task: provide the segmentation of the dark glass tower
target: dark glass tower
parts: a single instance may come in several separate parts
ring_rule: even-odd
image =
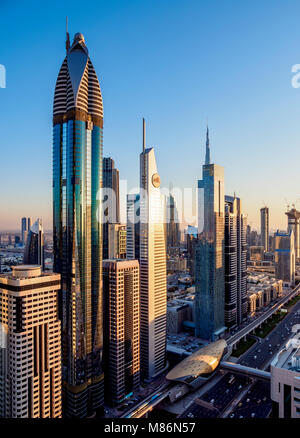
[[[210,153],[208,133],[207,131],[206,152],[205,164],[202,169],[203,174],[202,179],[198,181],[199,206],[198,219],[198,242],[195,251],[195,285],[196,295],[195,299],[196,323],[196,336],[208,340],[214,341],[222,336],[226,328],[224,322],[225,292],[225,275],[224,242],[225,238],[224,223],[224,168],[215,164],[210,164]]]
[[[102,267],[101,218],[99,190],[102,185],[103,112],[102,97],[97,76],[89,56],[83,35],[77,32],[71,48],[67,34],[67,54],[60,69],[55,90],[53,114],[53,221],[54,271],[61,274],[62,289],[60,293],[59,309],[62,326],[63,384],[63,414],[68,417],[86,417],[94,414],[103,402],[103,380],[102,353],[103,347],[102,304]]]
[[[44,237],[42,223],[41,219],[37,219],[37,220],[33,225],[28,232],[27,237],[24,254],[23,260],[24,264],[29,264],[40,265],[44,271]]]
[[[103,178],[104,200],[105,204],[103,214],[104,223],[103,224],[103,259],[109,259],[109,223],[113,224],[115,223],[119,224],[120,222],[119,192],[119,170],[115,166],[114,161],[111,157],[103,158]],[[106,194],[106,189],[108,189]]]

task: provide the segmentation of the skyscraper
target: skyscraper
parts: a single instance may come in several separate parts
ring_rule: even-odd
[[[29,218],[31,217],[27,218],[27,231],[29,232],[31,228],[31,218]]]
[[[119,224],[120,220],[120,214],[119,191],[119,170],[115,168],[114,160],[108,156],[107,158],[103,158],[103,180],[104,198],[105,205],[103,213],[103,259],[109,258],[109,251],[108,224]]]
[[[39,218],[37,221],[33,225],[29,231],[27,237],[24,254],[23,261],[24,264],[29,264],[40,265],[44,271],[44,235],[43,231],[42,222]]]
[[[209,340],[214,340],[221,336],[225,329],[224,318],[225,296],[225,279],[224,246],[225,240],[224,231],[224,168],[214,164],[210,164],[210,154],[208,134],[207,129],[205,165],[203,165],[203,179],[198,181],[199,202],[198,231],[198,242],[195,251],[195,283],[196,295],[195,299],[196,309],[196,336]]]
[[[26,219],[24,216],[21,220],[21,239],[23,244],[24,242],[24,234],[27,228],[27,224]]]
[[[265,252],[269,252],[269,209],[268,207],[264,207],[260,209],[261,217],[261,244],[264,248]]]
[[[126,238],[126,247],[127,259],[135,259],[139,260],[140,256],[140,194],[127,194],[127,215]]]
[[[179,222],[178,213],[174,196],[172,193],[172,189],[171,188],[169,197],[167,199],[167,215],[166,219],[167,227],[167,249],[168,249],[181,246],[180,245],[180,237]]]
[[[61,297],[59,305],[62,324],[63,362],[64,415],[71,417],[85,417],[93,414],[103,404],[104,390],[102,356],[103,345],[102,302],[102,235],[100,189],[102,185],[103,112],[102,96],[96,72],[90,59],[83,35],[76,32],[71,48],[67,34],[67,54],[62,64],[56,83],[53,112],[53,225],[54,271],[61,273],[62,284]]]
[[[30,265],[13,266],[12,273],[0,276],[0,417],[15,418],[58,418],[62,416],[61,395],[61,325],[58,319],[57,304],[57,295],[60,291],[60,274],[43,274],[40,266]]]
[[[294,285],[295,281],[295,256],[294,239],[294,235],[293,230],[286,232],[282,232],[278,230],[275,234],[275,275],[276,279],[282,280],[287,283]]]
[[[108,250],[108,258],[111,259],[126,259],[126,225],[118,224],[108,224],[108,243],[109,241]]]
[[[157,171],[154,148],[145,148],[145,122],[143,119],[143,151],[140,155],[140,186],[141,188],[140,199],[140,267],[141,289],[140,293],[141,299],[141,369],[143,377],[147,379],[156,375],[164,369],[166,362],[166,324],[167,302],[166,267],[166,248],[164,222],[164,202],[160,190],[160,178]]]
[[[225,323],[226,327],[231,327],[240,324],[246,318],[247,314],[247,250],[246,238],[247,234],[247,224],[245,215],[241,212],[241,200],[234,196],[225,196]]]
[[[300,212],[298,211],[294,208],[293,208],[285,213],[287,215],[288,219],[288,232],[293,231],[295,243],[294,245],[295,249],[295,254],[296,260],[300,258],[300,230],[299,226]]]
[[[140,381],[140,303],[139,262],[136,260],[104,260],[103,265],[104,314],[104,330],[105,334],[104,338],[105,364],[105,387],[106,399],[113,404],[117,404],[124,400],[124,397],[134,390],[138,389]]]

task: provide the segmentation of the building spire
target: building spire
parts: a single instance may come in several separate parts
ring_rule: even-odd
[[[206,141],[206,148],[205,161],[205,165],[209,165],[210,163],[210,152],[209,135],[209,131],[208,126],[207,124]]]
[[[145,120],[143,117],[143,153],[145,153],[145,147],[146,149],[145,145],[146,139],[145,140],[146,133],[146,129]]]
[[[70,46],[70,39],[68,29],[68,17],[66,17],[66,53],[68,54]]]

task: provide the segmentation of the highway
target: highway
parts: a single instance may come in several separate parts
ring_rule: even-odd
[[[263,370],[278,349],[279,343],[281,346],[290,335],[290,327],[288,330],[287,325],[291,325],[299,322],[300,316],[294,312],[300,309],[300,302],[294,306],[293,311],[282,320],[265,339],[262,339],[256,344],[244,355],[240,362],[246,370],[253,371],[256,367],[259,378],[269,379],[269,373],[259,372],[259,370]],[[156,390],[137,405],[133,407],[121,416],[121,418],[141,418],[169,395],[170,388],[173,387],[173,384],[167,383],[162,383]],[[229,338],[227,339],[227,343],[232,346],[245,336],[261,325],[267,319],[281,308],[285,304],[291,299],[300,293],[300,283],[287,295],[283,297],[275,304],[263,314],[244,328]],[[213,410],[209,410],[209,416],[220,416],[221,406],[218,413]],[[218,394],[223,392],[219,383],[213,388]],[[236,375],[235,379],[243,378]],[[254,409],[250,402],[249,408]],[[194,410],[199,412],[199,406]],[[205,408],[202,406],[203,413],[205,418],[204,412]],[[238,365],[230,364],[234,366],[238,368]],[[232,373],[235,370],[231,369]],[[229,366],[228,361],[226,364]],[[269,396],[267,401],[269,402]]]
[[[289,294],[279,299],[280,300],[269,309],[252,322],[242,329],[226,340],[228,345],[232,346],[242,339],[245,336],[250,333],[256,328],[258,327],[275,313],[285,304],[291,299],[296,296],[300,293],[300,284],[298,284]]]

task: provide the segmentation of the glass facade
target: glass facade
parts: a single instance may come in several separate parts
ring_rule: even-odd
[[[199,214],[201,215],[198,220],[199,226],[198,244],[195,249],[195,265],[196,313],[196,336],[209,340],[215,340],[225,331],[224,322],[225,292],[225,271],[224,248],[225,243],[224,228],[224,171],[223,167],[212,164],[203,166],[203,179],[198,181],[199,197]]]
[[[103,112],[102,99],[98,79],[89,57],[83,34],[76,34],[72,46],[68,51],[57,79],[54,101],[53,118],[53,225],[54,271],[60,273],[62,287],[59,297],[59,315],[62,326],[63,391],[63,415],[69,417],[86,417],[94,414],[103,403],[104,393],[104,380],[102,359],[103,349],[102,256],[101,202],[99,193],[102,186]]]
[[[94,378],[99,378],[102,373],[102,347],[101,254],[101,227],[98,219],[100,202],[97,198],[98,191],[101,185],[102,153],[103,136],[102,128],[94,125],[92,130],[87,129],[86,122],[79,120],[70,120],[65,123],[54,126],[53,155],[54,245],[55,260],[54,271],[62,273],[62,287],[60,299],[60,316],[62,321],[64,377],[70,387],[78,386],[84,386]]]

